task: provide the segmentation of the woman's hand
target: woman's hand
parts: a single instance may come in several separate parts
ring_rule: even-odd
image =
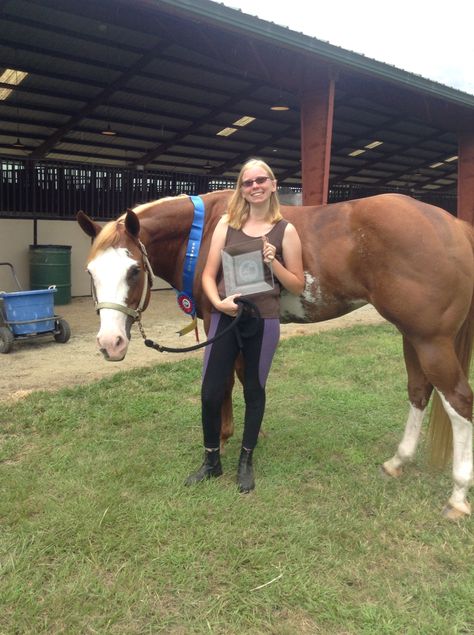
[[[301,242],[294,226],[288,223],[285,229],[282,242],[282,247],[283,265],[278,259],[274,259],[274,247],[264,240],[264,255],[265,253],[265,248],[271,248],[266,253],[272,265],[273,274],[288,291],[296,295],[303,293],[305,282],[303,267]]]
[[[263,261],[267,264],[271,264],[275,258],[276,251],[276,247],[268,242],[267,236],[262,236],[263,246],[262,250],[263,254]]]
[[[215,304],[215,308],[219,311],[228,315],[232,317],[236,317],[238,310],[238,306],[234,300],[242,294],[233,294],[220,301],[220,302]]]

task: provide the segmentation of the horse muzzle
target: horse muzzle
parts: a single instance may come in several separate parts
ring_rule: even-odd
[[[105,360],[111,362],[118,362],[122,361],[125,357],[125,354],[121,357],[111,357],[106,349],[102,348],[100,350]]]
[[[106,361],[121,361],[125,358],[131,338],[131,328],[135,320],[135,311],[123,311],[117,311],[116,309],[112,311],[102,311],[99,313],[101,322],[101,326],[96,338],[98,348]],[[106,307],[104,306],[100,308],[108,309],[115,308],[110,306]]]
[[[126,356],[130,340],[124,333],[105,333],[99,332],[97,336],[97,344],[100,351],[106,361],[122,361]]]

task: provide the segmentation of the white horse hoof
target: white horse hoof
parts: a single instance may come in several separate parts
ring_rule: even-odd
[[[401,467],[396,468],[390,465],[390,461],[386,461],[381,467],[381,472],[384,477],[387,477],[398,478],[402,475],[403,471]]]
[[[471,505],[467,501],[464,502],[456,505],[456,507],[449,503],[443,508],[442,514],[446,519],[456,521],[465,518],[471,514]]]

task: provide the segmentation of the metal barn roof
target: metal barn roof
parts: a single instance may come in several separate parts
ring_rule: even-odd
[[[453,89],[207,0],[81,0],[2,0],[0,4],[0,75],[8,68],[28,74],[16,87],[15,75],[7,81],[0,81],[0,88],[14,88],[0,103],[0,156],[78,162],[213,175],[234,176],[245,159],[258,155],[269,162],[283,185],[300,184],[300,95],[328,75],[336,78],[336,90],[330,180],[331,186],[357,183],[377,187],[399,187],[448,192],[456,192],[458,134],[474,127],[474,97]],[[279,103],[288,106],[290,110],[270,110]],[[228,137],[218,133],[226,128],[235,129]],[[253,118],[245,125],[237,123],[243,116]],[[24,147],[14,148],[17,138]],[[103,135],[108,129],[116,135]]]

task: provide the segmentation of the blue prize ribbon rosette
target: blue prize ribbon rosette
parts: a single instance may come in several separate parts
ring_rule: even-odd
[[[184,292],[180,292],[177,297],[177,302],[181,310],[185,313],[189,315],[194,316],[196,312],[195,304],[193,298],[188,295],[188,294]]]

